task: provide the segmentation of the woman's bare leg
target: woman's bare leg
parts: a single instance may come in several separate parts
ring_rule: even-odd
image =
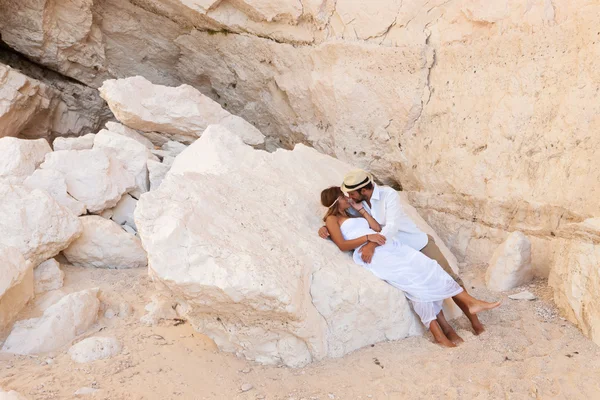
[[[448,322],[445,318],[443,311],[439,311],[441,312],[437,315],[437,321],[446,337],[455,344],[465,342],[456,332],[453,328]]]
[[[430,326],[429,328],[433,335],[436,342],[445,347],[456,347],[456,345],[451,341],[447,338],[440,326],[436,320],[430,322]]]
[[[458,306],[461,301],[467,307],[470,314],[476,314],[483,311],[490,310],[501,305],[501,301],[491,303],[476,299],[463,290],[462,292],[453,297]]]

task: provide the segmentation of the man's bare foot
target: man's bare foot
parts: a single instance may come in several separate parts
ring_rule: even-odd
[[[455,344],[459,344],[464,342],[464,340],[453,330],[445,334],[449,340]]]
[[[480,300],[474,299],[472,303],[468,305],[470,314],[476,314],[480,312],[490,310],[496,308],[501,305],[501,301],[496,302],[492,303],[486,302]]]

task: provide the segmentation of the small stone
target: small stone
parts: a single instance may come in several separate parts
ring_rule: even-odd
[[[267,397],[263,394],[257,394],[255,398],[258,400],[262,400],[266,398]]]
[[[534,294],[529,291],[523,291],[521,292],[516,294],[510,295],[508,297],[513,300],[525,300],[532,301],[537,299],[537,298]]]
[[[247,367],[239,371],[245,374],[250,373],[252,369],[249,367]]]
[[[253,389],[253,385],[248,383],[246,383],[241,386],[241,391],[244,392],[251,391],[249,390]]]
[[[328,396],[330,399],[335,399],[335,395],[331,393],[329,393]]]
[[[105,318],[110,319],[114,318],[116,314],[115,311],[109,308],[110,309],[107,309],[104,315]]]
[[[74,392],[74,395],[88,395],[92,394],[92,395],[99,391],[99,389],[92,388],[88,387],[83,387]]]

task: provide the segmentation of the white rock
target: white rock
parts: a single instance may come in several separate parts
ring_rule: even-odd
[[[2,204],[0,211],[0,245],[16,247],[33,265],[37,265],[59,253],[81,234],[82,228],[78,218],[67,209],[60,205],[44,191],[36,189],[32,190],[24,186],[0,184],[0,197]]]
[[[62,288],[64,277],[64,273],[60,268],[59,263],[54,259],[49,259],[36,267],[34,271],[34,285],[36,294]]]
[[[111,219],[120,225],[126,224],[135,229],[136,228],[134,220],[134,212],[138,201],[126,193],[112,210],[113,214]]]
[[[15,391],[12,390],[8,391],[4,391],[4,390],[0,388],[0,400],[28,400],[28,398]]]
[[[211,124],[221,124],[232,128],[232,132],[238,135],[248,144],[257,145],[264,143],[264,136],[253,125],[238,117],[230,114],[217,103],[189,85],[182,85],[178,87],[170,87],[153,84],[140,75],[131,78],[105,81],[99,90],[102,97],[106,100],[117,119],[124,124],[135,129],[148,132],[153,131],[197,137]]]
[[[67,295],[67,292],[60,290],[53,290],[35,297],[35,307],[40,310],[45,311],[49,307],[57,303],[62,298]]]
[[[85,332],[96,320],[99,307],[98,288],[84,290],[67,295],[55,304],[45,310],[42,317],[17,322],[2,347],[2,351],[17,354],[34,354],[54,351],[67,344],[79,335]]]
[[[161,149],[169,153],[172,157],[176,157],[188,147],[187,145],[174,141],[169,141],[167,142],[161,146]]]
[[[95,134],[91,133],[78,137],[57,137],[53,142],[53,147],[54,151],[67,150],[81,150],[92,149],[94,142]]]
[[[508,297],[513,300],[525,300],[532,301],[537,299],[537,298],[534,294],[529,291],[524,291],[516,294],[510,295]]]
[[[147,314],[143,316],[140,320],[143,324],[150,326],[157,325],[162,320],[171,320],[179,317],[179,316],[175,309],[176,304],[169,298],[156,294],[151,296],[151,303],[148,303],[145,307]]]
[[[135,177],[136,187],[132,192],[136,198],[148,191],[149,187],[148,174],[146,163],[149,159],[154,157],[148,148],[134,139],[103,129],[96,136],[94,143],[94,148],[102,149],[112,154],[124,165],[126,170]]]
[[[299,144],[293,151],[279,150],[273,154],[254,149],[219,126],[210,126],[196,142],[178,156],[172,168],[158,190],[147,193],[139,200],[135,215],[138,232],[148,253],[150,275],[168,289],[180,306],[176,310],[199,330],[213,339],[219,348],[262,363],[281,363],[296,367],[327,356],[338,357],[363,346],[385,340],[398,339],[421,333],[422,328],[409,306],[404,294],[353,263],[350,257],[316,235],[324,211],[319,202],[319,193],[323,188],[340,182],[350,166]],[[424,229],[422,221],[414,221]]]
[[[81,387],[83,388],[79,388],[76,392],[75,390],[74,395],[82,396],[87,395],[94,395],[101,391],[98,389],[87,387]]]
[[[7,328],[14,318],[34,295],[33,286],[33,279],[32,264],[26,261],[23,256],[16,248],[0,245],[0,332]]]
[[[45,139],[30,140],[20,139],[12,137],[0,137],[0,177],[9,176],[20,177],[24,178],[32,174],[37,167],[42,163],[46,154],[52,151],[48,143]]]
[[[133,310],[130,304],[124,302],[119,304],[119,312],[118,314],[120,318],[126,318],[130,317],[133,311]]]
[[[154,144],[147,138],[141,134],[137,131],[119,123],[110,121],[105,124],[107,130],[108,130],[133,139],[144,145],[147,149],[154,149]]]
[[[62,173],[58,171],[47,169],[37,169],[31,176],[27,177],[23,183],[24,185],[33,189],[39,189],[44,190],[58,202],[58,203],[67,208],[77,216],[84,214],[86,211],[86,206],[68,194],[66,181]]]
[[[74,198],[85,204],[88,210],[93,213],[98,213],[104,210],[115,206],[123,194],[133,189],[136,185],[134,176],[128,172],[121,162],[115,156],[111,155],[100,149],[92,149],[90,150],[75,150],[57,151],[49,154],[39,168],[55,170],[61,172],[65,178],[68,192]]]
[[[150,187],[150,191],[155,190],[159,187],[167,173],[171,169],[170,165],[152,160],[148,160],[147,166],[149,173]]]
[[[253,390],[253,385],[249,383],[245,383],[243,384],[242,384],[240,389],[242,393],[243,392],[246,392],[251,390],[252,388]]]
[[[531,263],[531,244],[528,238],[521,232],[515,231],[509,235],[505,242],[495,251],[489,264],[486,274],[486,285],[490,290],[499,291],[505,291],[527,283],[533,278],[533,271]]]
[[[115,337],[91,337],[83,340],[74,345],[69,349],[68,353],[73,361],[80,363],[85,363],[110,358],[118,354],[122,348],[120,343]]]
[[[83,267],[112,268],[120,269],[142,267],[147,266],[147,256],[138,238],[126,232],[117,224],[113,221],[105,219],[100,216],[85,216],[80,217],[83,227],[83,234],[62,252],[70,263]]]
[[[135,229],[129,225],[126,224],[121,226],[123,230],[132,235],[137,235],[137,233],[136,229]]]

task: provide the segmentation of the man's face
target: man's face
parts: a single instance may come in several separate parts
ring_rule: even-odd
[[[348,197],[349,197],[357,203],[367,200],[365,196],[361,193],[362,189],[360,190],[348,192]]]

